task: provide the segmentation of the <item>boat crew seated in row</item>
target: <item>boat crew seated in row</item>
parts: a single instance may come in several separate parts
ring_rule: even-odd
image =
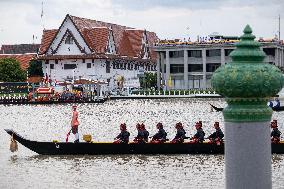
[[[280,137],[282,133],[278,130],[277,120],[273,120],[271,123],[272,132],[271,133],[271,142],[274,143],[279,143],[280,141]]]
[[[134,143],[147,143],[148,141],[149,132],[145,129],[145,125],[143,123],[141,124],[138,123],[136,126],[138,133],[136,137],[134,139]],[[152,137],[151,143],[163,143],[167,141],[167,134],[163,127],[163,123],[158,123],[156,126],[158,130],[158,132]],[[171,142],[172,143],[183,143],[184,139],[188,139],[190,137],[186,137],[186,133],[181,122],[178,122],[175,127],[177,130],[177,132],[174,138]],[[224,135],[222,131],[219,126],[219,122],[215,122],[214,126],[216,130],[214,133],[209,136],[209,139],[211,143],[215,143],[219,145],[223,140]],[[191,143],[202,143],[204,140],[205,134],[202,128],[202,121],[198,121],[195,126],[197,131],[195,135],[191,138]],[[114,143],[128,143],[130,134],[127,130],[126,128],[126,124],[124,123],[120,125],[120,127],[121,133],[116,137]]]

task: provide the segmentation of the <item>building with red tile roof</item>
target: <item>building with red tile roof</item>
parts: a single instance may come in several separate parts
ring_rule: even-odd
[[[37,53],[40,46],[40,44],[17,44],[13,45],[2,45],[0,50],[0,54],[35,54]]]
[[[29,64],[30,61],[36,58],[36,55],[39,49],[40,45],[41,44],[18,44],[14,45],[2,45],[0,51],[0,59],[9,58],[13,58],[20,62],[20,64],[21,68],[25,70],[28,68]]]
[[[27,70],[27,69],[29,66],[29,62],[34,59],[35,59],[36,55],[34,54],[8,54],[10,55],[6,54],[0,54],[0,59],[9,58],[13,58],[20,62],[20,65],[23,70]]]
[[[115,85],[117,76],[122,75],[130,83],[134,80],[138,81],[137,73],[142,70],[152,72],[156,71],[156,53],[150,47],[159,40],[154,32],[119,25],[100,21],[77,17],[75,16],[67,15],[58,29],[44,30],[38,55],[38,59],[43,61],[43,71],[52,79],[59,81],[63,81],[72,78],[82,78],[103,80]]]

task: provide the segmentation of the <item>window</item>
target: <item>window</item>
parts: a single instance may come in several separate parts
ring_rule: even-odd
[[[110,62],[108,61],[106,61],[106,73],[110,73]]]
[[[188,67],[188,71],[191,72],[203,72],[203,65],[201,64],[189,64]]]
[[[213,72],[220,66],[222,65],[219,63],[209,63],[207,64],[206,65],[206,72]]]
[[[47,60],[46,59],[45,64],[49,64],[49,60]]]
[[[188,53],[188,57],[190,57],[201,58],[202,56],[202,51],[200,50],[189,50]]]
[[[77,68],[76,64],[64,64],[64,69],[73,69]]]
[[[68,35],[65,40],[65,44],[73,44],[73,39],[71,35]]]
[[[235,49],[225,49],[225,56],[229,56],[229,54]]]
[[[87,68],[91,68],[91,63],[87,63]]]
[[[85,63],[85,59],[82,59],[82,63]]]
[[[171,65],[170,66],[170,73],[183,73],[184,71],[184,65],[182,64],[173,64]]]
[[[206,50],[206,56],[209,57],[217,56],[221,56],[221,50],[219,49],[214,49],[210,50]]]
[[[58,60],[55,60],[55,64],[58,64]]]
[[[184,51],[169,51],[169,56],[170,58],[174,58],[183,57],[184,55]]]
[[[267,56],[272,55],[270,56],[275,56],[275,50],[277,49],[273,48],[263,48],[263,50]]]
[[[50,64],[50,69],[54,69],[54,64]]]

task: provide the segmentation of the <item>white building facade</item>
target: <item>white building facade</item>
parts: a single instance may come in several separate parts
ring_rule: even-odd
[[[139,87],[138,73],[142,70],[146,72],[156,72],[156,53],[149,48],[158,39],[155,33],[151,32],[103,22],[67,15],[59,28],[54,30],[44,30],[38,59],[42,61],[43,72],[52,80],[63,81],[83,78],[108,82],[111,89],[116,88],[116,80],[118,76],[123,76],[125,80],[125,86],[130,86]]]
[[[158,44],[154,46],[154,48],[158,55],[157,62],[157,70],[161,70],[157,72],[157,84],[158,88],[164,87],[169,90],[170,89],[206,89],[211,88],[211,78],[213,73],[219,66],[231,62],[229,55],[235,48],[233,43],[207,44],[203,44],[198,44],[178,45],[172,44]],[[275,65],[283,70],[284,66],[284,45],[277,42],[271,43],[262,43],[262,48],[266,54],[265,62]]]

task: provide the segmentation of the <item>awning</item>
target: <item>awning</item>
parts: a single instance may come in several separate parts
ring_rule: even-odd
[[[50,94],[54,93],[54,89],[51,87],[40,87],[36,89],[36,92],[39,94]]]

